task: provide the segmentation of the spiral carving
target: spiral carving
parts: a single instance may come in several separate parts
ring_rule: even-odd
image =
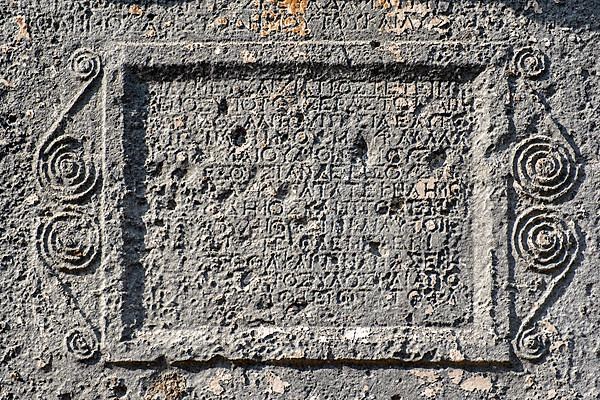
[[[100,235],[98,226],[90,217],[75,211],[68,211],[56,215],[40,225],[37,232],[38,250],[42,258],[48,265],[64,271],[76,271],[85,269],[98,256],[100,245]]]
[[[555,211],[542,208],[531,208],[518,217],[515,223],[513,242],[519,258],[525,261],[530,268],[539,272],[547,272],[563,268],[571,264],[576,257],[578,250],[578,242],[574,226],[567,224],[564,218]]]
[[[549,338],[545,334],[534,327],[520,331],[517,336],[515,341],[516,351],[521,358],[529,360],[537,360],[544,356],[548,352],[550,344]]]
[[[570,146],[566,146],[546,136],[536,136],[527,139],[518,144],[513,157],[513,171],[516,187],[526,194],[543,201],[553,201],[560,198],[573,189],[577,179],[578,169],[574,153]]]
[[[79,360],[87,360],[94,357],[98,349],[98,344],[96,336],[90,329],[84,328],[76,328],[67,333],[64,344],[67,351]]]
[[[74,137],[67,135],[62,135],[52,140],[48,140],[42,145],[38,158],[38,177],[42,186],[60,199],[71,202],[78,200],[89,195],[96,187],[98,175],[91,156],[86,151],[82,142]]]
[[[530,47],[524,47],[516,52],[513,61],[514,69],[522,76],[532,79],[538,78],[543,75],[547,68],[545,55],[538,49]]]
[[[100,57],[98,55],[87,49],[80,49],[75,52],[70,59],[69,64],[70,69],[74,72],[77,77],[82,80],[89,80],[97,76],[101,67]]]

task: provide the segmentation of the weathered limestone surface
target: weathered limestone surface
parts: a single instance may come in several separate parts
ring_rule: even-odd
[[[599,227],[600,95],[600,0],[256,0],[236,1],[214,0],[0,0],[0,399],[315,399],[600,399]]]

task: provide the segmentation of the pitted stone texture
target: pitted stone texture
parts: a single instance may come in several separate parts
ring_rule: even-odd
[[[278,399],[456,399],[597,399],[599,380],[597,208],[598,176],[598,1],[588,1],[256,0],[242,2],[193,0],[124,1],[0,0],[0,357],[0,399]]]

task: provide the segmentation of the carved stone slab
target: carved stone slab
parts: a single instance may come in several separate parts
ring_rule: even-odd
[[[217,355],[235,359],[384,359],[507,362],[509,355],[508,304],[493,294],[507,281],[507,226],[492,222],[507,211],[506,184],[502,177],[509,170],[490,168],[497,154],[491,149],[497,138],[507,134],[508,120],[501,112],[509,87],[494,58],[505,57],[506,48],[492,44],[467,48],[478,62],[466,65],[457,61],[463,46],[404,43],[394,44],[395,59],[383,61],[390,51],[359,42],[343,46],[332,43],[280,45],[266,58],[261,43],[154,45],[122,45],[111,55],[103,83],[104,103],[102,216],[103,257],[102,268],[105,278],[104,332],[106,349],[112,360],[209,359]],[[344,53],[343,63],[330,61],[334,53]]]
[[[505,399],[592,400],[600,397],[598,311],[600,153],[598,99],[600,84],[598,1],[520,0],[138,0],[0,0],[0,399],[169,399],[324,399]]]

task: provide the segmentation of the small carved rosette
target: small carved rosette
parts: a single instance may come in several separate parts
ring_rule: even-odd
[[[536,326],[524,330],[520,330],[515,340],[516,350],[519,357],[526,360],[534,361],[539,359],[547,353],[550,345],[550,341],[547,335],[538,329],[540,328]]]
[[[88,360],[93,358],[96,354],[98,350],[98,342],[94,333],[90,330],[86,328],[76,328],[67,333],[65,337],[64,344],[65,350],[79,360]]]
[[[514,180],[514,188],[519,199],[516,219],[513,226],[512,243],[517,262],[531,272],[548,275],[550,279],[546,289],[523,319],[513,342],[516,354],[523,359],[534,361],[538,360],[548,353],[550,341],[548,333],[540,329],[539,320],[568,274],[572,270],[579,255],[580,245],[577,227],[572,218],[563,214],[558,205],[571,200],[575,194],[580,171],[576,151],[552,116],[547,115],[545,121],[545,129],[539,129],[534,135],[524,138],[517,143],[512,158],[512,173]],[[529,79],[537,79],[547,72],[546,56],[538,50],[530,47],[525,47],[516,52],[513,62],[513,68],[519,76]],[[525,84],[531,98],[542,96]],[[549,107],[545,101],[544,111],[548,113]]]
[[[89,80],[97,76],[101,68],[101,63],[100,58],[98,55],[87,49],[80,49],[74,53],[70,59],[69,64],[71,71],[73,71],[80,80]]]
[[[39,226],[37,235],[38,239],[37,248],[44,262],[51,268],[55,268],[60,271],[69,272],[86,269],[91,262],[95,260],[99,253],[100,241],[100,235],[98,225],[92,218],[78,211],[66,211],[58,214],[50,218]]]
[[[547,136],[538,135],[519,142],[514,155],[513,172],[516,186],[519,191],[544,202],[552,202],[561,198],[573,189],[577,179],[578,170],[573,149],[566,143],[562,143]]]
[[[539,207],[527,210],[518,217],[515,223],[513,242],[519,260],[524,262],[532,270],[538,272],[549,272],[562,269],[573,262],[578,252],[578,242],[575,228],[573,223],[568,223],[565,217],[552,209]]]
[[[541,77],[547,70],[546,56],[538,49],[531,47],[523,47],[515,53],[513,60],[513,68],[517,74],[526,78],[533,79]]]
[[[73,202],[87,197],[95,190],[98,176],[91,156],[81,140],[73,136],[63,135],[49,140],[42,144],[38,160],[38,177],[41,186],[57,199],[69,202]]]

